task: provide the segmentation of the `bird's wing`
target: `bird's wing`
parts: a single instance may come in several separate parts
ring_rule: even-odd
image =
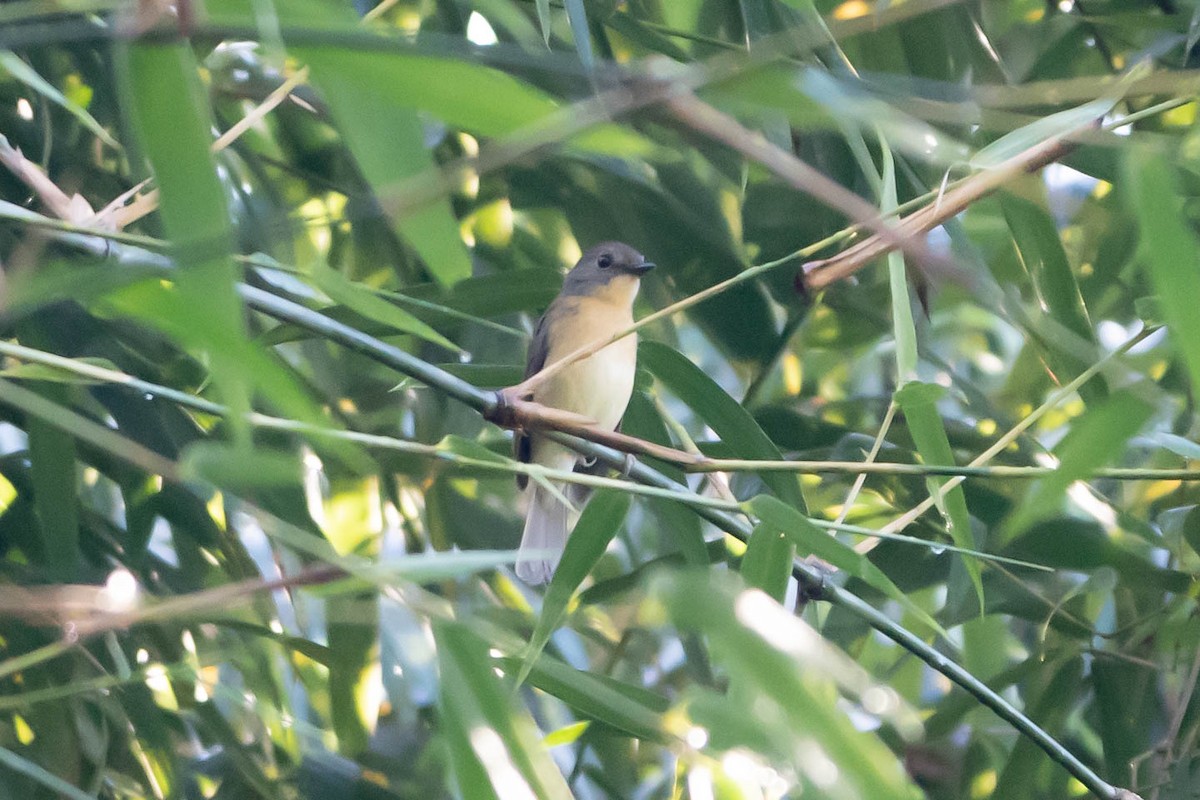
[[[549,349],[549,336],[548,309],[538,322],[528,349],[527,362],[523,380],[527,379],[542,369],[545,365]],[[530,437],[521,431],[517,431],[514,436],[514,453],[518,461],[527,463],[531,460],[532,443]],[[523,474],[516,475],[518,488],[524,489],[528,482],[528,476]]]

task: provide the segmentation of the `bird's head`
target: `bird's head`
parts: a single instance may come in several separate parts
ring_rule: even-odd
[[[631,305],[637,293],[641,276],[656,267],[640,253],[628,245],[620,242],[604,242],[588,249],[573,268],[568,272],[564,284],[562,295],[593,296],[613,302],[625,302]]]

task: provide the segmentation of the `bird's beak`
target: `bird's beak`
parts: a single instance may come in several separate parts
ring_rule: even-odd
[[[634,274],[639,276],[644,274],[655,268],[656,264],[646,261],[645,261],[640,264],[630,268],[630,271]]]

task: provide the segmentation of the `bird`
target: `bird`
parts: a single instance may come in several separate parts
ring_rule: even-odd
[[[632,312],[642,276],[656,266],[624,242],[608,241],[589,248],[566,275],[562,289],[538,321],[528,351],[525,380],[582,347],[604,340],[634,324]],[[637,336],[632,333],[553,375],[533,389],[532,400],[543,405],[579,414],[610,430],[618,428],[631,396],[636,372]],[[554,484],[554,492],[535,481],[529,489],[528,509],[516,565],[517,577],[534,586],[549,582],[589,493],[586,487]],[[517,460],[560,470],[586,469],[592,465],[574,451],[541,435],[519,431],[513,440]],[[528,487],[528,475],[517,475],[519,489]]]

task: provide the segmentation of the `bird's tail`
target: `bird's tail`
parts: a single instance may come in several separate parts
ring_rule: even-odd
[[[545,487],[535,483],[531,486],[529,506],[515,572],[521,580],[532,585],[541,585],[549,582],[557,566],[566,543],[566,539],[578,518],[579,512],[587,498],[587,493],[570,491],[575,487],[562,486],[556,487],[575,504],[575,508],[570,507]]]

